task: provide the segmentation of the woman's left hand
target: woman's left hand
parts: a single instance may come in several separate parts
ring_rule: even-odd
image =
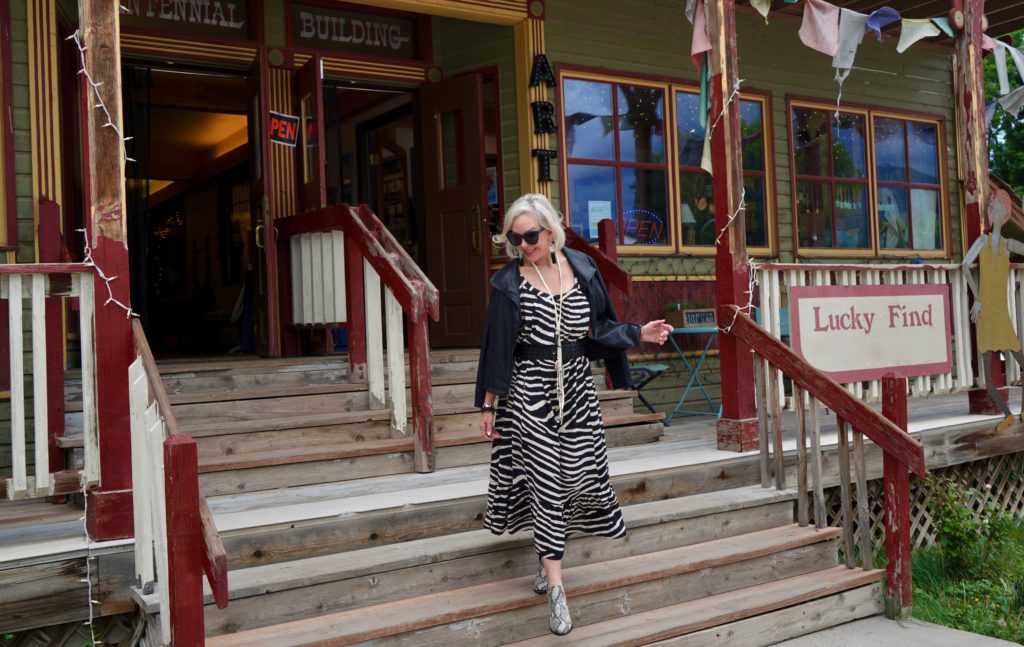
[[[664,322],[666,320],[655,320],[644,324],[641,329],[641,341],[646,342],[659,344],[660,345],[666,342],[674,327]]]

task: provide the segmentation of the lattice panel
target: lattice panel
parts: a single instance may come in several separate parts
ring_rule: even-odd
[[[124,614],[97,618],[94,620],[92,629],[84,622],[69,623],[5,634],[0,633],[0,647],[85,647],[89,645],[134,647],[138,646],[147,647],[160,643],[147,637],[153,631],[142,614]],[[96,641],[91,641],[94,632]]]
[[[1005,511],[1024,518],[1024,453],[994,457],[935,470],[930,473],[940,479],[948,478],[967,488],[972,488],[979,492],[966,503],[977,513],[982,509],[986,497]],[[912,541],[915,548],[928,547],[934,543],[936,532],[930,508],[935,493],[926,480],[916,477],[911,477],[911,525]],[[884,516],[882,479],[868,482],[868,511],[875,554],[884,549]],[[825,489],[826,508],[828,524],[832,526],[842,526],[840,487]],[[856,487],[850,487],[854,508],[856,507]],[[859,530],[854,512],[854,534]]]

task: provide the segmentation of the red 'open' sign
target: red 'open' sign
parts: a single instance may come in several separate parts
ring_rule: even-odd
[[[270,118],[269,127],[270,138],[272,142],[285,145],[292,147],[296,146],[298,133],[299,117],[275,112],[269,111]]]

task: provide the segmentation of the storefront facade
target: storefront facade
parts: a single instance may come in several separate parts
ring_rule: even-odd
[[[431,330],[433,346],[473,346],[481,332],[488,271],[502,262],[501,250],[486,243],[505,206],[524,191],[546,192],[558,203],[571,228],[595,242],[600,219],[616,221],[618,262],[633,276],[634,291],[622,315],[634,321],[660,317],[673,307],[714,306],[717,229],[712,181],[703,145],[708,124],[700,116],[700,72],[689,56],[691,28],[682,2],[644,2],[396,0],[363,4],[278,0],[133,0],[121,5],[121,60],[129,163],[126,170],[133,302],[165,354],[222,352],[234,348],[277,356],[308,350],[310,337],[289,324],[287,282],[272,241],[273,221],[335,202],[368,203],[436,284],[442,294],[442,320]],[[932,39],[896,55],[893,35],[866,38],[841,93],[828,58],[803,47],[798,36],[800,13],[773,12],[767,22],[746,7],[739,7],[736,38],[740,82],[734,92],[741,118],[746,245],[752,259],[787,262],[956,261],[965,247],[963,216],[950,38]],[[79,57],[70,40],[78,17],[75,2],[14,2],[4,19],[11,34],[0,54],[12,83],[0,91],[14,121],[5,133],[2,179],[7,190],[0,246],[12,261],[32,261],[41,201],[60,205],[65,242],[75,256],[82,209],[77,72]]]

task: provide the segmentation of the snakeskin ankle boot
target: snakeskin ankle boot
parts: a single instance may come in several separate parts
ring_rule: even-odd
[[[563,587],[559,585],[549,586],[548,593],[550,612],[550,629],[553,634],[561,636],[567,635],[572,629],[572,621],[565,594]]]

